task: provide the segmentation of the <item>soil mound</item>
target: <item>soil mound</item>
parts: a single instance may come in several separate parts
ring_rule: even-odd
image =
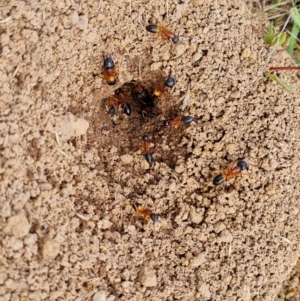
[[[295,264],[299,253],[299,183],[297,171],[299,167],[299,100],[277,84],[261,76],[254,80],[271,51],[263,41],[264,18],[241,1],[143,1],[43,1],[29,0],[22,2],[13,0],[2,6],[0,29],[1,33],[1,102],[0,141],[1,161],[0,238],[1,244],[0,295],[3,300],[183,300],[272,300]],[[141,105],[132,98],[132,83],[140,83],[148,90],[163,82],[170,73],[176,78],[176,86],[154,101],[155,118],[142,118]],[[121,86],[133,113],[128,117],[118,105],[114,117],[107,114],[108,98]],[[248,165],[248,170],[218,186],[212,185],[214,177],[242,158]],[[117,85],[109,86],[103,79],[103,55],[113,57],[118,73]],[[179,36],[179,42],[175,44],[145,30],[148,24],[167,25]],[[159,222],[145,221],[135,215],[135,208],[139,204],[159,215]],[[194,116],[195,124],[164,127],[163,121],[184,116]],[[149,136],[154,161],[150,166],[140,148],[144,134]],[[294,71],[280,75],[299,95],[299,81]],[[290,65],[285,51],[277,50],[269,65]]]

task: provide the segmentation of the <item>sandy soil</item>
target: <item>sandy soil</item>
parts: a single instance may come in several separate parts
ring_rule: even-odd
[[[263,40],[264,31],[268,26],[262,15],[243,2],[230,0],[206,1],[144,1],[72,1],[18,1],[2,1],[0,22],[1,46],[1,98],[0,143],[1,158],[0,241],[0,300],[91,300],[95,301],[132,300],[274,300],[283,282],[295,266],[299,252],[299,183],[297,171],[299,167],[299,100],[280,86],[257,74],[271,52]],[[178,80],[174,89],[155,102],[156,119],[145,120],[141,117],[140,106],[131,98],[130,81],[138,81],[150,90],[170,73]],[[120,107],[112,119],[107,113],[107,99],[115,89],[122,86],[133,111],[131,116],[124,115]],[[249,170],[219,187],[212,185],[212,179],[229,165],[243,158],[249,165]],[[176,45],[144,30],[149,23],[166,24],[181,37]],[[104,55],[112,55],[120,74],[116,86],[108,86],[102,78]],[[139,203],[161,216],[159,223],[145,222],[136,216],[134,208]],[[184,115],[194,116],[195,124],[164,128],[161,120]],[[140,149],[143,134],[149,134],[155,162],[150,167]],[[267,67],[290,64],[285,51],[277,49]],[[299,93],[299,80],[294,72],[279,75]]]

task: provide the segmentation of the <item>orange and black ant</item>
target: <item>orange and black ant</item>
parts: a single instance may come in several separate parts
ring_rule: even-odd
[[[248,168],[248,167],[247,163],[244,161],[238,161],[236,164],[236,166],[229,168],[227,171],[223,171],[221,174],[216,176],[213,180],[213,184],[215,185],[219,185],[230,179],[238,176],[242,174],[240,173]]]
[[[184,116],[182,117],[178,117],[174,119],[166,120],[163,121],[163,125],[166,127],[168,126],[172,126],[180,124],[189,124],[193,122],[194,121],[194,117],[190,116]]]
[[[144,208],[144,206],[140,205],[136,206],[134,205],[136,212],[137,217],[143,218],[144,220],[144,221],[148,222],[150,218],[153,222],[154,223],[158,222],[159,218],[159,216],[151,211],[150,209]]]
[[[153,162],[153,158],[152,154],[149,150],[150,146],[150,143],[148,135],[144,135],[142,139],[143,139],[142,148],[145,155],[145,157],[148,163],[151,164]]]
[[[151,25],[146,26],[146,30],[149,32],[153,33],[157,33],[159,35],[163,37],[161,38],[167,39],[171,39],[174,44],[175,44],[179,41],[179,37],[176,35],[171,31],[162,26],[159,27],[156,25],[151,24]]]
[[[110,97],[108,101],[108,113],[111,117],[112,116],[114,115],[116,110],[115,109],[115,108],[117,104],[117,102],[115,98],[114,97]]]
[[[145,120],[145,117],[151,118],[155,118],[157,115],[153,112],[154,108],[152,107],[143,107],[142,110],[142,115]]]
[[[131,107],[126,101],[126,99],[122,89],[118,88],[120,89],[115,90],[115,94],[123,109],[123,112],[127,115],[129,116],[131,113]]]
[[[154,118],[156,117],[156,115],[153,111],[154,107],[154,97],[150,94],[146,88],[139,83],[135,83],[137,84],[133,84],[131,91],[133,98],[142,105],[142,115],[145,119],[145,117]]]
[[[139,83],[135,83],[137,84],[133,84],[131,92],[134,99],[142,104],[146,106],[154,106],[154,99],[150,94],[146,88]]]
[[[115,64],[113,60],[109,55],[109,57],[105,57],[104,55],[104,67],[103,76],[106,81],[107,81],[108,85],[112,85],[116,84],[118,73],[115,67]]]
[[[152,93],[154,97],[159,97],[165,92],[174,86],[176,82],[175,78],[170,75],[169,75],[167,79],[161,84],[156,86],[154,89],[153,93]]]

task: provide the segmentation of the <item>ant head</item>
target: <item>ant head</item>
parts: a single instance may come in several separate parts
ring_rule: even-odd
[[[237,166],[241,168],[242,171],[247,169],[248,167],[247,163],[244,161],[238,161],[237,164]]]
[[[115,78],[111,78],[111,80],[110,78],[108,82],[107,80],[107,84],[109,85],[113,85],[116,84],[116,79]]]
[[[159,221],[159,216],[156,214],[150,214],[150,217],[154,224],[155,223]]]
[[[131,113],[131,106],[129,104],[125,104],[123,110],[124,113],[129,116]]]
[[[148,141],[149,139],[148,135],[144,135],[143,138],[144,141]]]
[[[112,116],[115,114],[115,107],[111,107],[108,112],[109,115]]]
[[[115,66],[115,64],[112,58],[110,56],[108,57],[104,57],[104,68],[107,69],[113,69]]]
[[[169,75],[169,76],[164,83],[164,85],[170,88],[171,88],[175,85],[176,81],[175,78],[171,77],[171,75]]]
[[[168,120],[164,120],[163,123],[163,124],[165,127],[169,126],[169,121]]]
[[[156,118],[156,114],[153,112],[151,111],[146,115],[150,118]]]
[[[172,39],[172,41],[175,45],[179,40],[179,37],[175,35]]]

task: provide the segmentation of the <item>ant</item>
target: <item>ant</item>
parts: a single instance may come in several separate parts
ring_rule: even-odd
[[[146,26],[146,30],[149,32],[154,33],[156,33],[163,37],[161,38],[167,39],[171,39],[174,44],[175,44],[179,41],[179,37],[176,35],[171,31],[162,26],[159,27],[156,25],[151,24],[151,25]]]
[[[109,57],[105,57],[104,55],[104,67],[103,76],[106,81],[107,81],[108,85],[112,85],[116,84],[117,77],[118,73],[115,67],[115,64],[113,60],[109,55]]]
[[[154,118],[156,117],[156,115],[153,111],[154,107],[154,100],[153,96],[149,93],[147,89],[139,83],[137,83],[132,85],[132,87],[131,92],[133,97],[136,101],[141,103],[143,105],[142,110],[142,115],[145,120],[145,117]]]
[[[149,151],[150,143],[148,135],[144,135],[142,139],[143,139],[142,148],[144,152],[146,160],[150,165],[153,161],[153,157],[151,152]]]
[[[134,205],[136,211],[136,215],[141,218],[142,218],[147,222],[150,218],[154,223],[158,222],[159,218],[159,216],[151,211],[150,209],[144,208],[145,207],[141,205],[137,206]]]
[[[223,171],[222,174],[216,176],[213,180],[213,184],[215,185],[219,185],[225,182],[225,181],[238,176],[242,174],[240,173],[248,168],[248,167],[247,163],[244,161],[238,161],[236,164],[236,166],[230,168],[226,171]]]
[[[143,105],[153,107],[154,105],[154,99],[150,94],[146,88],[139,83],[135,84],[134,83],[131,92],[134,99],[138,102],[142,103]]]
[[[189,124],[193,122],[194,121],[194,117],[190,116],[186,116],[182,117],[178,117],[174,119],[166,120],[163,121],[163,125],[166,127],[170,125],[171,126],[173,126],[179,124]]]
[[[108,102],[109,110],[108,108],[108,113],[111,117],[112,116],[115,114],[115,109],[117,102],[116,104],[116,99],[114,97],[110,97]]]
[[[174,86],[176,82],[175,78],[171,77],[171,75],[169,75],[165,82],[155,87],[153,92],[153,96],[155,97],[159,97],[165,92],[169,89],[173,87]]]
[[[156,115],[153,111],[153,107],[143,107],[142,110],[142,115],[145,120],[145,117],[154,118],[156,117]]]
[[[125,96],[122,89],[118,88],[120,89],[115,90],[115,94],[123,109],[123,112],[127,115],[129,116],[131,113],[131,107],[126,101]]]

